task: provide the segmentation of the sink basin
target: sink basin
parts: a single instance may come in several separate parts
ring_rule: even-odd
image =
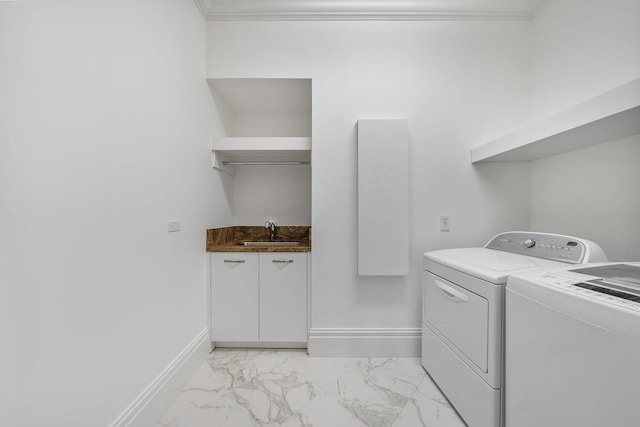
[[[301,243],[297,241],[288,242],[282,241],[275,242],[267,241],[247,241],[243,242],[240,242],[236,245],[245,246],[265,246],[269,247],[286,246],[296,246]]]

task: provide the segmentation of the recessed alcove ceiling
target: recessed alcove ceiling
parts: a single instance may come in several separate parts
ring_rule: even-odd
[[[205,18],[210,21],[225,20],[528,20],[534,17],[537,13],[549,0],[194,0]]]

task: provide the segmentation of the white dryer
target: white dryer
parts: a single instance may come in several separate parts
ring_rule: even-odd
[[[595,427],[610,426],[623,427],[640,425],[640,314],[640,263],[606,264],[574,267],[561,271],[541,271],[510,277],[506,289],[506,422],[508,427]]]
[[[496,236],[482,248],[458,248],[424,253],[422,364],[467,424],[473,427],[496,427],[504,425],[503,387],[504,383],[504,288],[510,274],[534,270],[556,268],[578,263],[607,261],[606,257],[599,245],[584,239],[554,234],[527,232],[506,232]]]

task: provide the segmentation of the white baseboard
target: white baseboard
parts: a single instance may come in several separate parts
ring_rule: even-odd
[[[211,344],[209,340],[209,330],[205,327],[187,346],[149,385],[124,411],[109,427],[130,427],[154,425],[155,421],[161,416],[192,376],[211,350]]]
[[[311,328],[309,333],[308,352],[311,357],[421,357],[421,328]]]
[[[219,341],[215,343],[216,348],[247,348],[270,349],[307,349],[307,342],[222,342]]]

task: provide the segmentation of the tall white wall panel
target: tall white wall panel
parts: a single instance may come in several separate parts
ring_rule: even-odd
[[[408,221],[409,217],[408,162],[408,121],[404,119],[371,119],[358,121],[358,173],[357,177],[358,217],[358,275],[407,275],[409,268],[409,230]]]

